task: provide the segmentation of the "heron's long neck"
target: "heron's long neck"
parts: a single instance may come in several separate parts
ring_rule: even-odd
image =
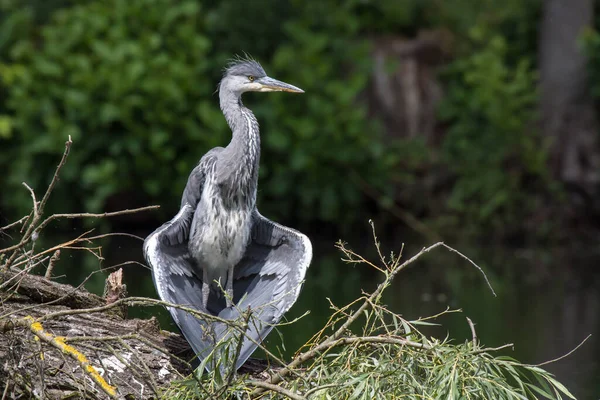
[[[221,108],[232,131],[232,137],[231,141],[224,151],[229,164],[226,168],[232,183],[240,189],[251,189],[250,195],[255,195],[258,176],[258,170],[260,155],[260,136],[258,123],[252,112],[248,108],[244,107],[239,97],[235,95],[225,95],[221,94],[220,99]]]

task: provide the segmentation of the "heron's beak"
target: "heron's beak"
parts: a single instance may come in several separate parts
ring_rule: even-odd
[[[278,80],[268,77],[264,77],[256,80],[256,81],[260,86],[258,91],[263,92],[282,91],[296,93],[305,93],[302,89]]]

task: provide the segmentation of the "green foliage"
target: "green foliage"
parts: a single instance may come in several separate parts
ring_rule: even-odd
[[[529,201],[529,195],[535,188],[531,184],[543,179],[546,169],[546,154],[532,130],[536,98],[536,75],[529,58],[522,58],[513,66],[507,61],[508,43],[502,36],[490,32],[482,26],[475,26],[470,33],[470,39],[477,50],[456,60],[444,73],[444,78],[447,83],[447,94],[440,109],[440,118],[449,125],[442,148],[446,161],[458,178],[450,194],[449,207],[457,212],[471,224],[495,228],[496,233],[503,226],[527,215],[533,205]]]
[[[425,0],[428,6],[425,11],[431,24],[445,26],[450,28],[463,39],[467,39],[471,30],[475,26],[486,26],[488,30],[497,32],[511,38],[514,48],[529,51],[536,49],[531,35],[535,36],[536,27],[538,23],[537,18],[541,11],[541,0],[508,0],[501,2],[493,0],[479,0],[476,6],[469,0]],[[468,47],[470,43],[465,43]]]
[[[307,92],[306,98],[287,99],[255,108],[261,116],[268,131],[264,136],[264,150],[270,155],[263,183],[274,199],[298,199],[285,205],[284,213],[293,213],[296,207],[323,220],[343,223],[357,221],[358,214],[349,214],[346,210],[357,209],[363,199],[360,188],[352,180],[352,175],[359,175],[381,188],[389,178],[392,160],[386,164],[386,151],[378,127],[366,118],[366,109],[355,101],[367,84],[370,68],[367,42],[358,39],[350,40],[358,34],[359,19],[352,14],[349,7],[335,7],[329,2],[297,3],[297,18],[285,25],[288,41],[279,47],[273,57],[274,75],[297,84]],[[331,31],[339,32],[337,37],[331,37]],[[267,105],[271,112],[265,113]]]
[[[48,24],[42,26],[38,37],[24,37],[11,46],[10,61],[2,75],[7,88],[6,113],[0,119],[0,134],[8,151],[0,154],[0,166],[16,171],[8,177],[8,186],[15,195],[3,198],[4,203],[23,212],[27,193],[16,188],[26,179],[35,188],[47,182],[55,153],[70,134],[77,149],[55,195],[60,202],[80,206],[72,194],[75,187],[89,211],[100,211],[108,197],[119,194],[133,196],[139,203],[151,201],[175,207],[188,175],[200,156],[212,147],[227,144],[230,134],[213,92],[226,59],[242,49],[252,49],[271,75],[304,88],[309,96],[249,94],[244,99],[258,116],[263,132],[263,143],[260,200],[269,213],[298,219],[355,222],[359,216],[344,211],[356,207],[364,200],[358,187],[338,178],[354,172],[383,186],[390,164],[374,162],[386,153],[377,126],[367,121],[365,109],[355,101],[366,86],[369,72],[368,60],[368,46],[357,40],[359,20],[352,12],[351,1],[341,7],[330,1],[307,6],[303,1],[282,5],[278,1],[262,0],[260,9],[273,12],[244,11],[235,1],[211,2],[160,0],[89,2],[56,11]],[[222,42],[226,32],[233,32],[230,41]],[[329,34],[332,30],[339,32],[335,38]]]
[[[194,0],[174,3],[150,0],[132,2],[115,0],[108,2],[93,2],[55,12],[51,23],[41,29],[42,48],[37,48],[34,38],[20,40],[11,50],[12,68],[19,67],[21,71],[9,85],[8,107],[14,115],[13,126],[19,135],[8,144],[14,151],[2,153],[1,165],[13,164],[9,187],[14,187],[28,176],[35,188],[41,186],[49,177],[47,168],[57,162],[52,155],[61,147],[67,135],[71,135],[79,148],[71,161],[71,168],[63,173],[66,184],[56,192],[65,201],[70,200],[69,187],[76,184],[85,196],[85,201],[90,210],[99,210],[108,196],[132,188],[141,189],[152,195],[171,190],[170,196],[179,194],[192,161],[192,155],[182,159],[178,156],[186,148],[215,146],[225,135],[225,128],[205,93],[212,93],[214,85],[206,78],[208,65],[205,58],[211,43],[206,37],[195,33],[200,21],[201,8]],[[198,131],[211,129],[212,134],[199,137]]]
[[[55,194],[57,204],[99,212],[110,198],[118,198],[117,208],[159,202],[168,216],[176,206],[188,174],[207,149],[228,144],[230,132],[220,112],[214,90],[227,59],[246,51],[262,62],[269,74],[305,89],[307,95],[247,94],[243,99],[257,114],[263,134],[259,203],[265,213],[280,220],[329,221],[342,229],[373,215],[365,215],[366,193],[383,209],[391,208],[398,199],[411,211],[437,218],[456,212],[454,223],[494,229],[520,220],[545,186],[545,152],[531,129],[536,99],[534,63],[536,23],[540,0],[498,2],[482,0],[477,7],[467,0],[302,1],[256,0],[251,7],[240,7],[238,0],[116,0],[79,2],[70,0],[32,1],[22,8],[13,0],[2,0],[6,12],[0,15],[0,112],[0,168],[10,171],[2,185],[12,196],[2,196],[0,206],[25,214],[29,196],[20,186],[25,179],[34,189],[45,186],[67,135],[72,135],[77,150]],[[371,76],[369,36],[374,35],[414,35],[427,28],[448,29],[456,39],[456,59],[442,75],[447,90],[439,113],[447,127],[440,152],[433,154],[430,144],[382,137],[380,124],[369,114],[361,100]],[[442,207],[416,182],[435,165],[445,168],[447,163],[457,181],[450,194],[449,209]]]

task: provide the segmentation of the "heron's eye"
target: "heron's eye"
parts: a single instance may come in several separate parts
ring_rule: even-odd
[[[251,75],[249,75],[248,78],[249,81],[252,82],[255,80],[255,77]]]

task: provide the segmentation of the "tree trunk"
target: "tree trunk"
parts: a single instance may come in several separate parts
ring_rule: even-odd
[[[588,89],[586,69],[587,65],[586,59],[578,44],[579,37],[585,27],[592,24],[593,16],[594,0],[544,0],[540,33],[539,56],[542,129],[550,144],[551,167],[555,176],[567,184],[567,186],[591,199],[595,197],[600,179],[600,150],[598,140],[598,123],[593,102]]]
[[[103,307],[115,299],[108,296],[104,299],[81,289],[53,282],[40,276],[29,275],[14,271],[0,272],[0,359],[2,363],[0,370],[0,392],[5,394],[1,398],[64,398],[70,396],[77,398],[142,398],[157,397],[159,390],[175,379],[180,379],[192,371],[186,362],[193,354],[184,339],[179,335],[161,330],[156,320],[123,319],[122,315],[123,307],[116,307],[100,312],[79,312],[84,309]]]
[[[436,109],[443,95],[441,86],[436,77],[436,69],[447,59],[452,39],[447,31],[439,30],[435,31],[421,31],[416,38],[409,39],[398,36],[379,36],[372,39],[374,67],[371,81],[367,93],[367,102],[371,114],[383,120],[386,133],[393,138],[421,138],[428,143],[435,142],[436,116]],[[392,61],[398,64],[395,69],[389,70]]]

